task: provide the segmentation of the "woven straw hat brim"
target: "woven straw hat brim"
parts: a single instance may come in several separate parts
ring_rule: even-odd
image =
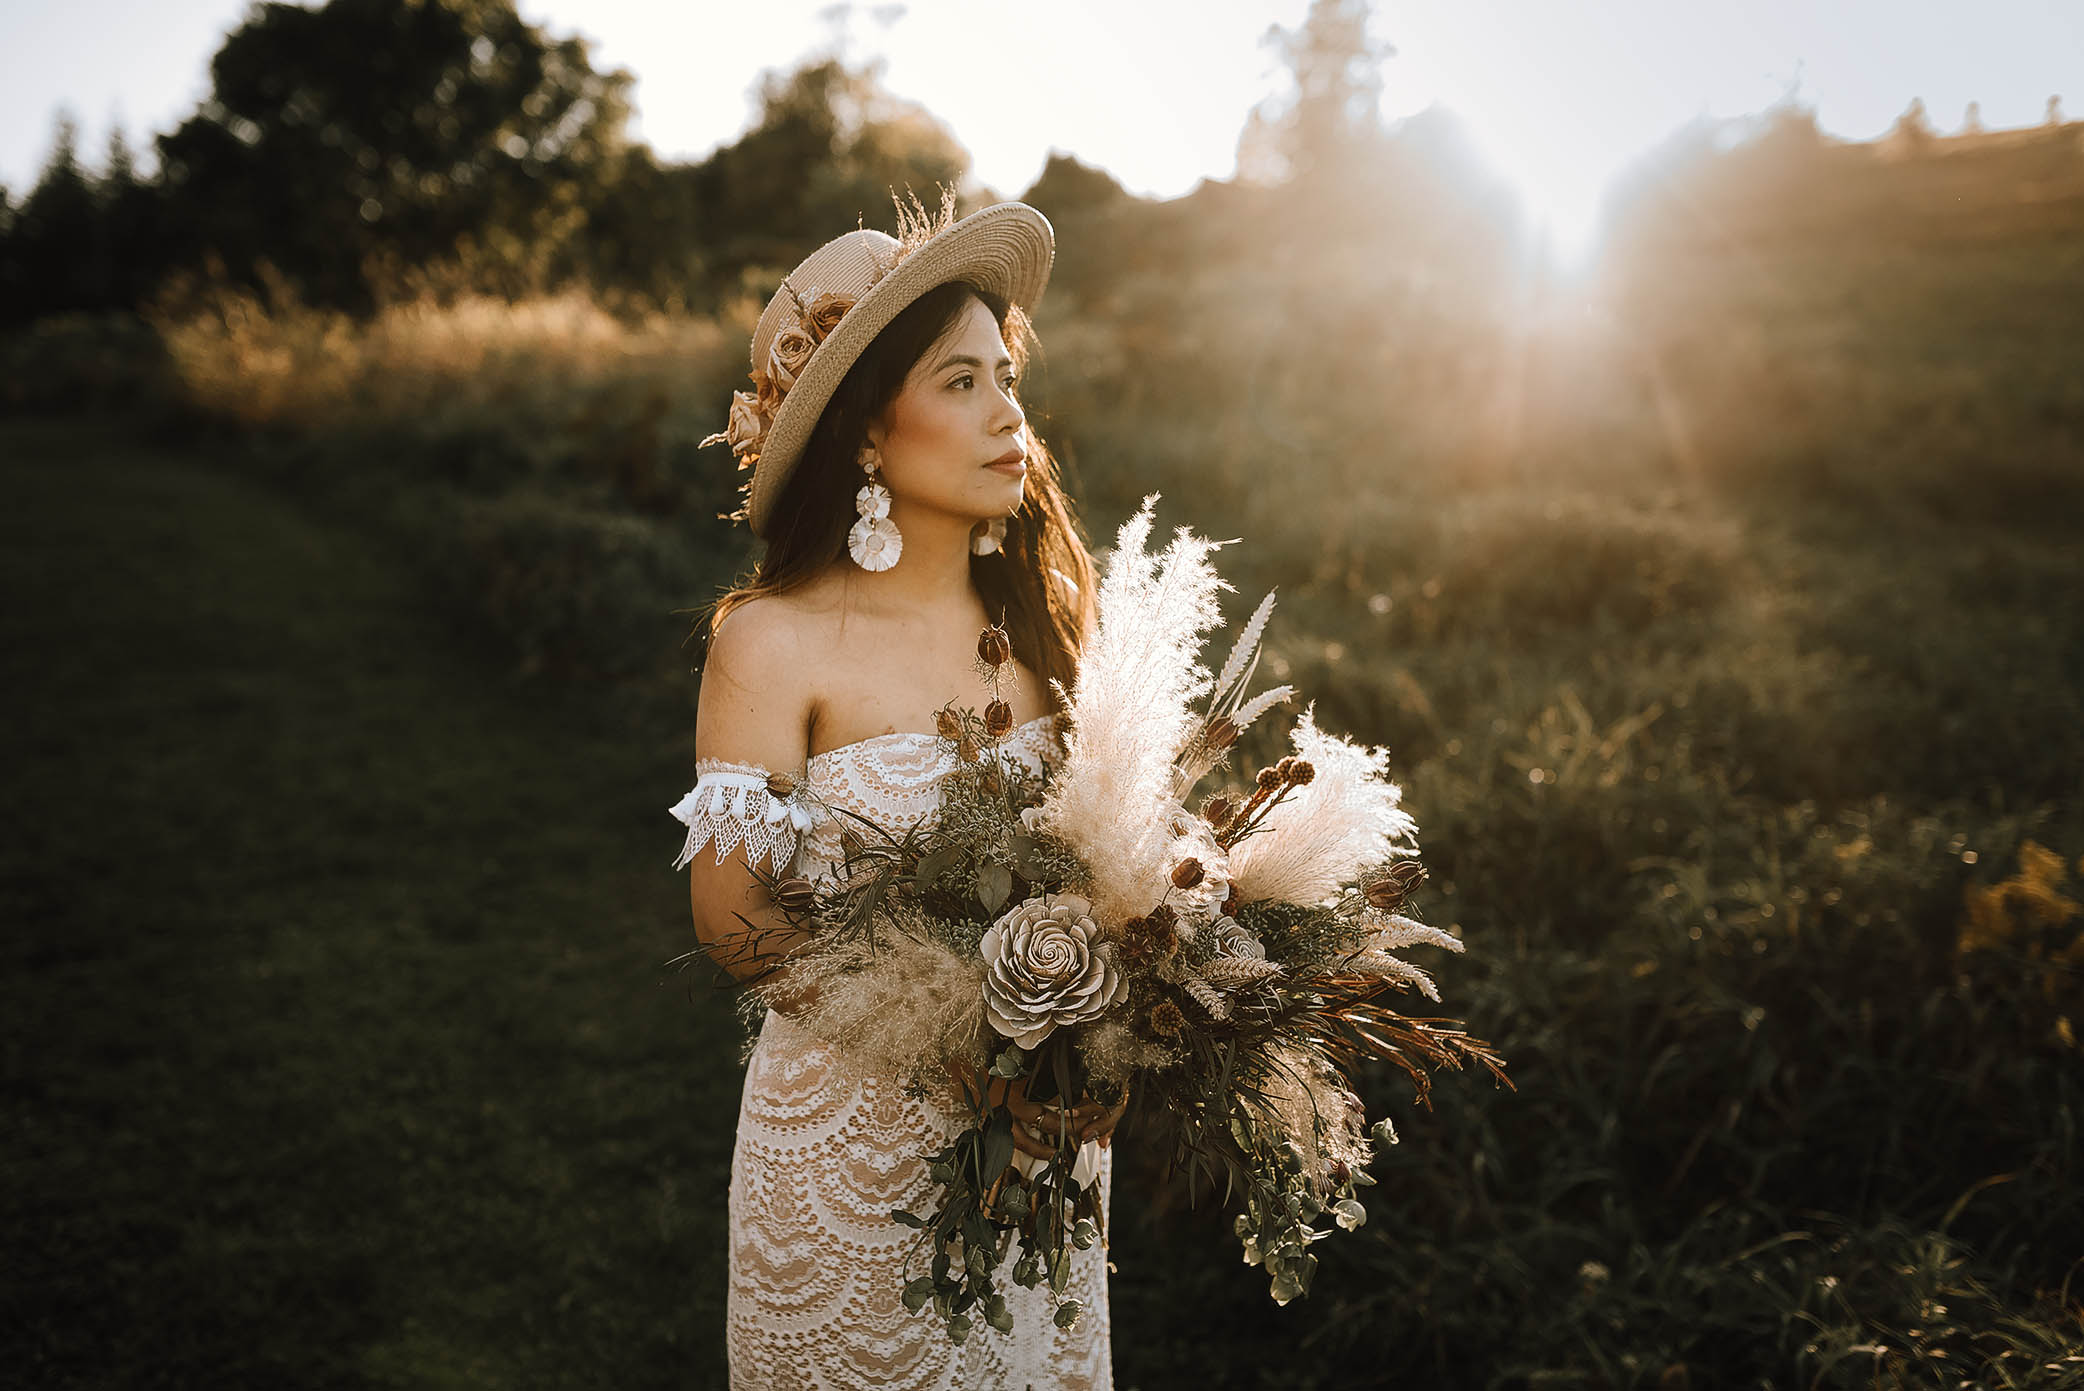
[[[1032,312],[1046,287],[1053,261],[1053,230],[1044,215],[1020,202],[1005,202],[980,210],[950,225],[906,256],[856,300],[814,352],[784,398],[768,430],[753,471],[746,508],[751,531],[763,537],[774,506],[833,393],[865,348],[900,312],[926,292],[951,281],[968,281]]]

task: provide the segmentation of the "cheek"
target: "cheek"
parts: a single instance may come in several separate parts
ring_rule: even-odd
[[[960,411],[948,403],[929,396],[923,399],[901,400],[893,411],[890,445],[901,472],[920,466],[931,468],[956,452],[962,438],[963,419]]]

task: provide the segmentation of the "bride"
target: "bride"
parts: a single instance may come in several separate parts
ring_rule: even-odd
[[[1001,752],[1038,768],[1060,756],[1061,727],[1051,682],[1070,687],[1093,614],[1092,568],[1046,448],[1027,428],[1017,388],[1032,337],[1027,317],[1049,277],[1054,238],[1040,212],[1005,202],[956,221],[945,202],[938,217],[900,210],[900,237],[860,229],[828,242],[791,271],[766,307],[752,339],[753,391],[735,393],[725,441],[750,472],[743,515],[766,546],[754,576],[715,607],[696,723],[698,784],[672,811],[688,828],[683,850],[697,935],[713,957],[771,1001],[749,1059],[732,1163],[726,1347],[732,1388],[1110,1388],[1111,1362],[1104,1245],[1076,1254],[1070,1295],[1085,1309],[1069,1330],[1056,1327],[1047,1289],[1006,1288],[1014,1329],[1005,1336],[981,1324],[958,1346],[931,1310],[907,1311],[898,1294],[926,1263],[892,1209],[930,1210],[934,1186],[923,1162],[966,1125],[967,1104],[953,1084],[922,1094],[817,1040],[796,1023],[786,953],[800,942],[750,868],[815,880],[838,872],[849,812],[896,831],[931,814],[957,751],[934,731],[943,706],[981,706],[977,635],[992,622],[1011,635],[1013,728]],[[1105,1144],[1122,1112],[1084,1103],[1069,1113],[1080,1138],[1099,1142],[1102,1209],[1112,1176]],[[1017,1091],[993,1093],[1024,1123],[1056,1120]],[[1039,1158],[1050,1152],[1016,1125],[1016,1143]]]

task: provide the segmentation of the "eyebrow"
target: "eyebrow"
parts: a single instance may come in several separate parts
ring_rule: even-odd
[[[963,354],[944,359],[934,370],[936,374],[953,366],[967,366],[979,368],[985,365],[982,360],[972,355]],[[996,362],[996,367],[1007,367],[1012,365],[1010,358],[1000,357]]]

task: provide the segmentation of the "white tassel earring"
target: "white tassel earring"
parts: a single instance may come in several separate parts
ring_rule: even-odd
[[[856,506],[859,519],[849,533],[848,543],[851,559],[867,572],[887,571],[899,561],[903,539],[889,516],[891,495],[875,477],[880,459],[872,442],[864,442],[857,454],[857,460],[870,480],[856,493]]]
[[[1001,516],[979,523],[973,531],[969,548],[974,556],[985,556],[997,553],[1002,549],[1007,527],[1007,520]]]

